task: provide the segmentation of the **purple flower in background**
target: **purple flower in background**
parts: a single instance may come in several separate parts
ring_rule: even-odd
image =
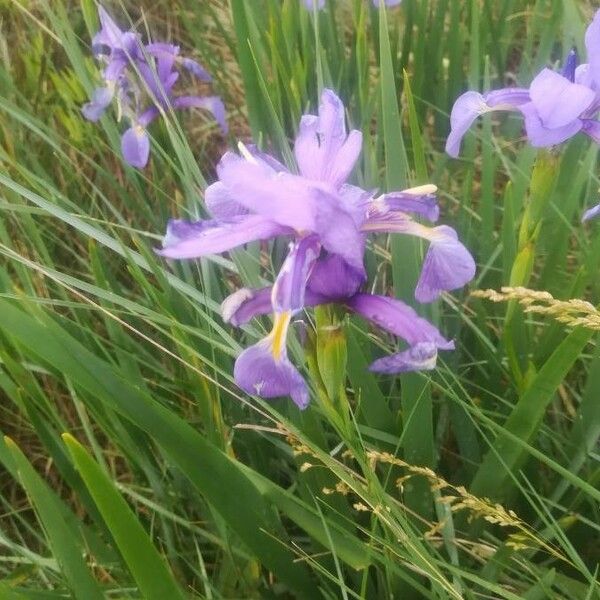
[[[102,71],[103,85],[95,90],[90,101],[82,107],[82,113],[89,121],[98,121],[115,98],[120,112],[130,121],[130,127],[124,132],[121,142],[122,155],[127,163],[138,168],[145,167],[149,158],[150,144],[147,128],[162,112],[172,109],[199,108],[210,111],[225,134],[227,130],[224,105],[218,96],[174,96],[173,88],[180,75],[180,69],[185,69],[201,81],[211,81],[210,75],[193,59],[179,56],[179,46],[165,43],[142,44],[139,35],[131,31],[122,31],[103,8],[99,7],[101,28],[92,41],[93,54],[106,65]]]
[[[547,147],[564,142],[581,131],[600,144],[600,123],[596,120],[600,109],[600,23],[600,10],[588,28],[585,37],[588,63],[577,66],[578,58],[575,50],[570,51],[561,74],[545,67],[533,80],[529,88],[506,88],[481,94],[473,91],[466,92],[456,100],[451,113],[451,130],[446,143],[446,152],[453,157],[458,157],[462,138],[477,117],[488,112],[502,110],[519,112],[524,116],[525,130],[529,143],[535,147]]]
[[[410,349],[374,363],[373,369],[388,372],[433,368],[438,350],[454,347],[434,327],[400,301],[359,293],[366,278],[363,262],[366,236],[370,233],[398,233],[416,236],[429,241],[429,247],[414,296],[421,302],[432,302],[444,291],[460,288],[474,277],[475,263],[466,248],[459,242],[455,231],[448,226],[428,227],[414,220],[409,212],[435,222],[439,215],[434,185],[380,195],[346,183],[362,149],[362,135],[358,130],[346,131],[344,106],[333,91],[325,89],[322,94],[318,115],[307,114],[302,117],[294,147],[298,173],[293,173],[271,156],[240,144],[240,155],[227,152],[217,167],[218,181],[205,190],[205,203],[211,218],[193,222],[170,220],[160,254],[168,258],[189,259],[227,251],[252,241],[286,237],[291,239],[289,252],[273,286],[257,290],[240,289],[222,304],[223,318],[235,325],[241,325],[256,315],[274,313],[274,323],[271,334],[238,356],[234,373],[237,384],[244,390],[267,398],[288,395],[302,408],[309,402],[306,384],[286,355],[286,339],[291,317],[305,307],[334,302],[340,303],[407,341]]]

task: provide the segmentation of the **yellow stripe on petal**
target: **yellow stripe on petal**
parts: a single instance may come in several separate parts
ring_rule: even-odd
[[[288,328],[291,318],[291,312],[286,311],[281,313],[275,313],[273,328],[270,335],[272,347],[271,350],[273,356],[275,360],[279,360],[285,349]]]

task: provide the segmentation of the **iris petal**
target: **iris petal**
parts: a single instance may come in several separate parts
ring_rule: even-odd
[[[530,95],[532,103],[543,126],[549,129],[555,129],[567,126],[580,116],[594,101],[595,93],[588,87],[573,83],[558,73],[546,68],[541,71],[533,80],[530,87]]]
[[[156,250],[157,254],[170,258],[183,259],[196,258],[212,254],[216,254],[230,250],[238,246],[257,240],[269,239],[281,235],[290,234],[289,230],[259,215],[249,215],[228,223],[218,223],[210,227],[200,227],[195,231],[190,227],[188,237],[179,236],[174,243],[170,243],[173,238],[169,236],[169,230],[174,225],[171,221],[166,234],[167,245],[161,249]]]
[[[125,131],[121,139],[121,148],[124,159],[129,165],[138,168],[143,168],[147,165],[150,149],[150,141],[146,130],[137,126],[133,126]]]

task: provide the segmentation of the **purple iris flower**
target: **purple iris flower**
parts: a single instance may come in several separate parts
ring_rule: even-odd
[[[268,398],[290,394],[300,408],[308,403],[308,392],[303,379],[287,358],[286,338],[291,318],[304,307],[336,301],[407,340],[410,349],[374,364],[373,369],[389,372],[433,368],[438,349],[449,349],[453,346],[409,307],[398,301],[359,293],[366,278],[363,262],[366,236],[370,233],[399,233],[421,237],[430,243],[415,293],[419,302],[432,302],[444,291],[460,288],[474,277],[475,265],[472,257],[458,239],[455,231],[448,226],[428,227],[414,220],[409,212],[434,221],[440,216],[433,185],[380,195],[346,183],[362,149],[362,135],[358,130],[346,131],[344,105],[332,90],[322,92],[318,115],[303,115],[294,145],[297,173],[293,173],[271,156],[240,144],[240,155],[227,152],[217,167],[218,181],[205,190],[205,204],[212,218],[193,222],[170,220],[160,254],[168,258],[189,259],[226,251],[255,240],[266,240],[283,236],[291,239],[289,253],[272,287],[259,290],[239,290],[223,303],[223,317],[237,326],[259,314],[274,313],[274,323],[271,334],[238,356],[234,373],[237,384],[244,390]]]
[[[171,109],[199,108],[210,111],[223,132],[227,132],[224,104],[218,96],[174,96],[173,88],[180,75],[180,68],[185,69],[201,81],[211,81],[211,76],[193,59],[179,56],[179,46],[166,43],[143,44],[138,34],[131,31],[122,31],[103,8],[99,7],[101,28],[92,41],[92,48],[95,56],[105,64],[102,74],[104,85],[94,90],[91,100],[82,107],[82,113],[89,121],[97,121],[116,97],[119,110],[130,122],[130,126],[124,133],[121,140],[122,155],[127,163],[138,168],[145,167],[149,159],[150,143],[147,128],[162,112]]]
[[[578,58],[575,50],[570,51],[561,74],[545,67],[533,80],[529,88],[507,88],[491,91],[483,94],[473,91],[466,92],[457,99],[451,112],[451,130],[446,143],[446,152],[453,157],[458,157],[462,138],[477,117],[488,112],[503,110],[521,112],[524,118],[526,136],[533,147],[547,147],[564,142],[581,131],[600,144],[600,124],[597,120],[600,104],[600,10],[595,16],[586,33],[585,40],[589,63],[577,66]]]

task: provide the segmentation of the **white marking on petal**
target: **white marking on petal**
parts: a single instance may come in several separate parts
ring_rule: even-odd
[[[240,141],[238,141],[238,148],[240,152],[240,153],[247,161],[257,165],[259,164],[255,157],[252,154],[248,149],[244,143]]]
[[[402,191],[403,194],[415,195],[416,196],[435,194],[438,189],[436,185],[432,184],[425,184],[423,185],[403,190]]]
[[[251,289],[247,288],[241,288],[223,300],[220,307],[221,315],[224,322],[229,323],[234,314],[238,311],[242,304],[253,297],[253,293]]]

